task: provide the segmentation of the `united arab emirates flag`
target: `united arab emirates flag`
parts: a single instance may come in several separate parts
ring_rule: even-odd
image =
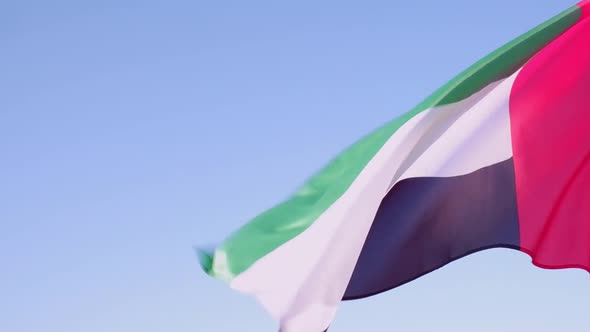
[[[471,253],[490,248],[503,247],[523,251],[531,256],[535,265],[544,268],[580,268],[590,271],[590,0],[585,0],[512,41],[471,66],[410,111],[370,133],[335,158],[288,199],[247,223],[212,252],[201,254],[202,266],[209,275],[226,281],[234,289],[254,295],[273,317],[280,321],[281,332],[321,332],[329,326],[340,301],[367,297],[399,286]]]

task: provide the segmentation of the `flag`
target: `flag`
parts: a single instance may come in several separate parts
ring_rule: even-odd
[[[397,287],[469,254],[491,248],[510,248],[530,254],[534,264],[545,269],[578,268],[590,271],[590,0],[585,0],[508,43],[465,70],[413,109],[379,128],[348,148],[312,177],[288,199],[251,220],[213,251],[201,254],[201,265],[209,275],[227,282],[233,289],[253,295],[280,324],[281,332],[320,332],[328,328],[340,301],[367,297]]]

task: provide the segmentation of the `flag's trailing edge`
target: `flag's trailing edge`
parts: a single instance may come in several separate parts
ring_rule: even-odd
[[[469,254],[489,248],[505,247],[527,252],[537,266],[550,269],[579,268],[590,271],[590,57],[590,0],[585,0],[496,50],[457,76],[409,112],[379,128],[340,154],[288,199],[250,221],[212,252],[200,254],[202,267],[209,275],[228,282],[232,288],[254,295],[281,324],[281,331],[323,331],[329,326],[340,301],[366,297],[394,288]]]

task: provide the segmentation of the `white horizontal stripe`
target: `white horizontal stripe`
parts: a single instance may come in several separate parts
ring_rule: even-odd
[[[473,98],[473,104],[463,109],[461,103],[445,106],[433,110],[433,112],[439,113],[443,112],[460,114],[441,135],[435,139],[421,155],[415,160],[399,179],[394,179],[393,183],[404,179],[416,177],[448,177],[468,174],[484,167],[504,161],[513,157],[510,128],[509,97],[512,86],[518,72],[491,89],[486,87],[487,96],[478,100]]]
[[[231,286],[240,291],[254,294],[263,305],[273,316],[281,321],[281,332],[319,332],[327,328],[334,316],[338,305],[345,291],[364,242],[381,201],[393,184],[404,178],[423,176],[448,176],[465,174],[511,157],[510,126],[508,115],[508,98],[515,75],[501,82],[493,84],[463,101],[449,105],[428,110],[418,114],[398,129],[362,171],[347,191],[304,232],[262,258],[232,281]]]
[[[253,293],[268,311],[276,318],[283,320],[282,332],[297,331],[323,331],[329,323],[341,298],[371,223],[381,199],[387,192],[389,183],[385,180],[401,160],[393,156],[407,136],[427,113],[423,112],[411,119],[394,133],[384,146],[362,171],[346,192],[315,221],[312,225],[298,236],[271,252],[255,263],[247,270],[232,280],[231,287],[247,293]],[[312,300],[311,307],[303,308],[299,305],[294,305],[293,301],[299,294],[300,303],[309,296],[309,291],[302,288],[314,268],[336,278],[330,282],[334,287],[329,287],[317,293],[317,301]],[[347,243],[346,252],[352,252],[346,258],[327,263],[321,253],[331,253],[329,248],[334,246],[334,241],[342,241],[334,235],[341,233],[352,235],[352,243]],[[319,315],[314,319],[305,318],[297,319],[300,310],[308,315]],[[327,302],[323,300],[326,291],[334,293]],[[295,327],[306,323],[313,324],[305,329]],[[334,296],[339,300],[333,301]],[[357,218],[352,218],[353,213]]]

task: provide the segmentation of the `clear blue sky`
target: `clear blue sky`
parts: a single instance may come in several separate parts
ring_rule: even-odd
[[[275,331],[276,326],[252,299],[237,293],[201,272],[191,246],[214,244],[257,213],[279,201],[339,151],[375,127],[405,111],[464,68],[507,41],[571,5],[576,1],[545,0],[345,1],[106,1],[18,1],[1,2],[0,16],[0,330],[14,332],[196,332]],[[582,271],[546,271],[533,267],[527,255],[506,250],[495,250],[471,256],[405,286],[373,298],[343,304],[333,326],[333,332],[382,331],[585,331],[590,324],[590,278]]]

